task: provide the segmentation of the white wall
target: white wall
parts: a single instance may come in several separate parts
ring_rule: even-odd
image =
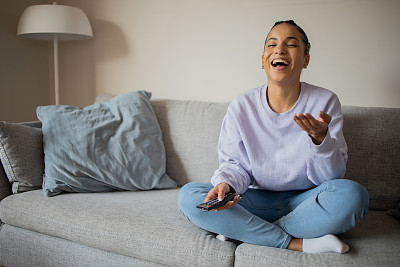
[[[267,80],[261,66],[261,58],[264,40],[273,22],[283,19],[293,19],[307,32],[312,46],[310,66],[303,73],[303,80],[329,89],[336,92],[344,105],[400,107],[400,55],[399,51],[400,1],[395,0],[219,0],[65,0],[58,3],[81,7],[88,15],[93,27],[95,38],[89,41],[60,43],[60,62],[61,102],[84,106],[92,103],[95,96],[102,93],[118,94],[141,89],[153,92],[153,98],[167,98],[218,101],[229,101],[242,92],[263,84]]]

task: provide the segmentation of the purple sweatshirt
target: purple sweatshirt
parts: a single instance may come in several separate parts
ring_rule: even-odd
[[[246,92],[237,97],[229,106],[223,122],[219,140],[218,149],[220,166],[215,172],[211,180],[214,186],[224,182],[228,184],[240,194],[244,193],[248,187],[274,191],[283,191],[308,189],[329,180],[343,177],[346,169],[347,155],[347,146],[342,132],[343,118],[341,111],[341,105],[337,96],[331,91],[302,82],[300,95],[296,103],[287,113],[276,113],[271,110],[267,102],[266,92],[267,84]],[[298,126],[292,118],[295,113],[309,113],[317,119],[319,111],[324,111],[332,117],[325,140],[319,145],[315,145],[305,131]]]

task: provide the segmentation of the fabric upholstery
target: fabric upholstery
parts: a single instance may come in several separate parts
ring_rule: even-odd
[[[366,188],[370,196],[370,209],[375,210],[387,210],[395,207],[400,200],[400,119],[400,109],[389,108],[357,107],[343,106],[344,122],[343,130],[345,138],[348,145],[348,160],[345,178],[351,179],[359,182]]]
[[[43,196],[40,190],[27,192],[23,194],[9,196],[0,203],[0,217],[4,223],[29,230],[76,242],[90,247],[161,264],[172,266],[177,266],[177,262],[182,266],[232,266],[234,261],[234,253],[236,245],[231,242],[221,242],[212,234],[198,228],[186,220],[179,212],[177,206],[178,188],[168,190],[131,191],[96,193],[66,193],[50,198]]]
[[[4,122],[0,122],[0,158],[8,178],[12,185],[12,193],[18,193],[41,188],[44,164],[43,155],[43,150],[42,133],[40,129],[19,124]]]
[[[0,164],[0,201],[4,198],[11,194],[12,194],[11,185],[11,184],[8,180],[7,176],[3,168],[2,164]]]
[[[400,203],[398,203],[394,209],[389,209],[387,213],[388,215],[392,216],[398,220],[400,220]]]
[[[54,196],[64,191],[71,192],[98,192],[116,190],[141,190],[175,188],[177,184],[165,174],[165,151],[161,131],[150,102],[151,93],[143,91],[138,91],[115,97],[108,101],[83,108],[68,106],[42,106],[37,109],[38,118],[42,121],[45,159],[45,171],[43,181],[43,189],[46,196]]]
[[[373,267],[380,266],[398,266],[399,262],[400,248],[400,222],[389,216],[384,211],[370,211],[364,219],[353,229],[339,237],[350,246],[350,251],[345,254],[328,253],[320,254],[308,254],[292,251],[246,244],[239,245],[236,251],[235,260],[235,266],[267,266],[276,267],[299,266],[309,267],[332,266],[369,266]]]
[[[4,225],[2,231],[0,231],[0,247],[2,251],[0,255],[0,263],[5,266],[22,266],[59,267],[85,266],[130,267],[134,266],[147,267],[157,267],[164,266],[139,259],[125,256],[105,251],[100,250],[63,239],[58,238],[7,225]]]
[[[163,133],[163,137],[167,153],[167,173],[181,186],[189,182],[198,181],[209,182],[214,172],[218,167],[218,160],[217,147],[221,126],[229,103],[213,103],[197,101],[157,100],[153,100],[152,104]]]

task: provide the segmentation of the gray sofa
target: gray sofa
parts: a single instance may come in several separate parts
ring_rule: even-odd
[[[218,241],[214,234],[200,229],[188,222],[178,211],[177,201],[178,189],[139,191],[131,192],[125,191],[98,193],[64,193],[54,197],[45,197],[40,189],[12,195],[11,183],[0,165],[0,265],[9,266],[198,266],[400,266],[400,221],[387,214],[387,210],[395,208],[400,199],[400,109],[344,106],[344,134],[350,150],[346,178],[358,181],[367,188],[370,195],[370,210],[365,219],[353,229],[339,237],[352,248],[349,252],[342,255],[330,253],[315,255],[242,243]],[[152,104],[162,130],[167,156],[167,173],[180,186],[192,181],[208,181],[218,164],[217,145],[221,123],[229,103],[219,103],[173,100],[152,100]],[[40,123],[29,123],[34,127],[40,127]]]

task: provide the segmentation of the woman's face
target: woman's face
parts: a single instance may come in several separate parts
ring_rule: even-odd
[[[305,46],[300,33],[295,26],[286,23],[282,23],[273,28],[268,35],[262,58],[262,64],[266,72],[269,84],[274,82],[283,85],[287,83],[299,82],[302,69],[307,67],[309,60],[309,55],[305,55]]]

